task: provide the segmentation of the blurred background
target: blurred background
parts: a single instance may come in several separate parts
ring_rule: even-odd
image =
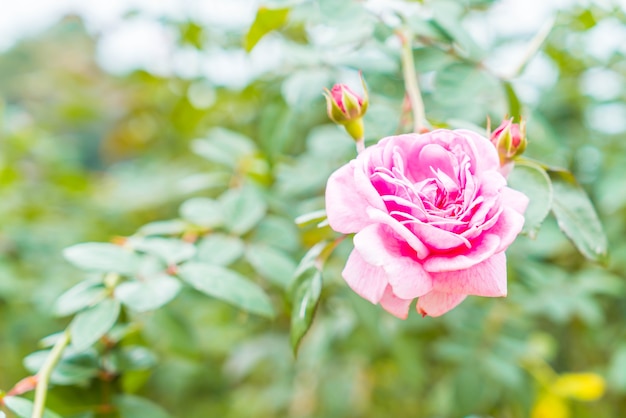
[[[328,175],[355,155],[352,140],[327,119],[322,89],[340,81],[359,87],[358,70],[363,71],[372,104],[365,120],[368,142],[408,130],[397,29],[406,24],[416,35],[414,57],[430,122],[441,126],[485,128],[487,116],[497,123],[507,114],[521,113],[528,123],[529,156],[573,171],[594,202],[610,240],[610,263],[605,267],[584,261],[550,217],[536,238],[520,237],[509,251],[509,298],[487,299],[472,297],[443,318],[422,318],[414,312],[402,322],[351,293],[339,275],[352,244],[347,239],[328,262],[320,305],[312,328],[295,358],[289,344],[290,307],[285,285],[252,254],[234,258],[233,266],[268,289],[278,314],[274,321],[245,315],[222,303],[186,291],[165,308],[133,318],[141,325],[132,342],[149,350],[147,365],[123,374],[114,390],[150,398],[176,417],[564,417],[618,417],[626,408],[626,141],[626,2],[614,0],[312,1],[120,0],[101,2],[70,0],[36,0],[3,4],[0,22],[0,389],[7,390],[29,373],[23,361],[42,337],[62,329],[69,320],[52,316],[54,300],[84,276],[62,259],[62,248],[79,242],[104,241],[132,234],[146,223],[179,217],[178,205],[193,196],[217,197],[245,176],[262,188],[267,211],[254,230],[238,238],[248,249],[263,244],[284,273],[290,275],[306,250],[332,231],[294,225],[294,217],[323,207],[323,191]],[[95,376],[52,388],[49,405],[66,417],[108,417],[117,415],[98,409],[102,382]],[[198,138],[214,145],[208,155]]]

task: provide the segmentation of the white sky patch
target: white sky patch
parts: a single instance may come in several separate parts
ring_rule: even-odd
[[[587,121],[591,128],[603,133],[610,134],[619,134],[626,131],[626,104],[619,102],[611,103],[595,105],[589,108],[587,112]]]
[[[154,74],[165,76],[170,75],[172,68],[171,62],[176,36],[174,30],[156,21],[138,18],[126,21],[112,30],[104,33],[98,43],[96,53],[98,63],[106,70],[116,74],[129,72],[137,68],[142,68]]]
[[[617,73],[608,69],[595,67],[597,68],[591,68],[585,71],[580,79],[581,87],[581,91],[599,101],[607,101],[614,100],[620,97],[624,87],[624,79]]]

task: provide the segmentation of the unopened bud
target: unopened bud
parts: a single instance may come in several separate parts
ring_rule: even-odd
[[[364,93],[363,98],[353,91],[346,84],[337,84],[333,86],[331,90],[325,89],[325,95],[327,102],[327,112],[330,119],[336,123],[344,126],[347,131],[354,139],[358,141],[363,139],[364,133],[362,118],[366,113],[368,105],[368,93],[363,78],[361,77]]]
[[[511,162],[517,156],[522,154],[527,146],[527,142],[525,124],[525,120],[520,120],[519,124],[513,122],[513,118],[509,119],[505,119],[495,131],[491,135],[490,139],[498,151],[501,167]]]

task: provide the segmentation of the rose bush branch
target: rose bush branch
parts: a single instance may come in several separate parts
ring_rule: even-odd
[[[402,43],[402,50],[401,57],[403,74],[406,92],[409,100],[413,116],[413,131],[417,133],[422,133],[429,129],[429,124],[426,118],[424,103],[421,94],[414,63],[412,45],[413,35],[410,30],[406,29],[398,34]]]
[[[70,341],[70,335],[68,330],[65,330],[58,338],[48,356],[44,364],[37,375],[37,384],[35,390],[35,398],[31,418],[42,418],[45,411],[45,405],[50,377],[55,367],[59,361],[65,349]]]

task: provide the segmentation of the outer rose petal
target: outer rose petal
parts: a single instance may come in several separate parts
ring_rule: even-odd
[[[364,174],[359,171],[360,162],[353,160],[348,164],[342,166],[331,175],[327,183],[325,198],[326,202],[326,210],[329,224],[336,231],[343,233],[355,233],[371,223],[366,213],[368,207],[372,206],[381,209],[385,207],[382,200]]]
[[[375,304],[379,302],[387,286],[387,280],[385,271],[382,267],[374,266],[364,261],[359,252],[354,249],[348,258],[342,274],[343,277],[355,293]]]
[[[513,209],[506,207],[500,215],[495,225],[484,233],[497,235],[500,239],[500,245],[497,251],[504,251],[515,239],[521,230],[524,224],[524,217]]]
[[[436,291],[444,293],[472,295],[490,297],[502,297],[507,295],[507,282],[506,259],[504,252],[493,255],[493,256],[479,264],[464,270],[439,273],[433,273],[433,287]]]
[[[385,291],[381,300],[380,301],[381,306],[387,311],[397,317],[401,319],[406,319],[408,316],[409,308],[413,300],[414,299],[403,299],[395,296],[392,289],[389,285],[385,290]]]
[[[512,189],[508,187],[506,187],[501,190],[501,194],[502,200],[503,205],[510,207],[518,212],[518,213],[523,214],[527,207],[529,202],[529,198],[524,194],[516,190]]]
[[[497,235],[484,232],[480,237],[473,242],[473,247],[464,251],[452,252],[448,254],[432,255],[423,262],[424,269],[429,272],[442,272],[455,271],[467,269],[482,262],[495,254],[500,246],[500,239]]]
[[[366,263],[382,267],[387,274],[387,279],[395,294],[400,298],[412,299],[427,293],[432,290],[432,280],[430,276],[414,258],[402,254],[399,243],[396,238],[389,233],[386,226],[378,224],[368,226],[354,236],[355,249]]]
[[[467,296],[463,294],[455,294],[433,291],[423,296],[418,299],[417,310],[420,314],[424,316],[428,315],[434,317],[442,315],[455,307],[463,301]]]

